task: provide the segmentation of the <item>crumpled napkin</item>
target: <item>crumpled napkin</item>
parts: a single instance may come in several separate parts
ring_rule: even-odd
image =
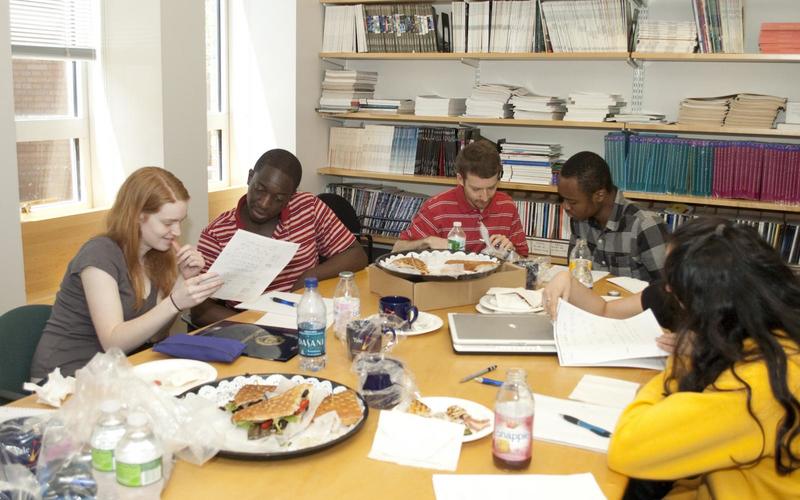
[[[60,368],[55,368],[48,376],[48,381],[42,386],[29,382],[23,383],[23,389],[37,394],[39,402],[56,408],[60,408],[62,402],[68,395],[73,393],[75,389],[75,378],[71,376],[65,378],[61,373]]]
[[[399,411],[381,411],[372,447],[368,455],[372,459],[386,461],[410,466],[452,471],[456,470],[460,454],[464,431],[464,425],[433,418],[427,418]]]
[[[534,312],[542,308],[542,290],[528,290],[524,288],[492,287],[485,293],[488,295],[495,295],[497,306],[503,309],[511,310],[528,308],[533,309]]]

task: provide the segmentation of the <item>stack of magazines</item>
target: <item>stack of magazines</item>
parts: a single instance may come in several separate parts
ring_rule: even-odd
[[[415,98],[415,110],[413,114],[423,116],[459,116],[465,113],[466,109],[466,99],[462,98],[451,98],[434,95],[422,95]]]
[[[349,70],[326,70],[324,79],[322,83],[322,91],[318,111],[332,113],[342,113],[357,110],[359,99],[369,99],[373,98],[378,76],[378,72]]]
[[[563,119],[567,121],[580,121],[599,122],[604,121],[609,114],[614,114],[619,113],[621,109],[625,104],[624,100],[620,94],[608,94],[596,92],[577,92],[569,94],[568,110]]]
[[[509,102],[512,96],[525,95],[529,92],[523,88],[508,85],[494,84],[479,84],[474,87],[470,96],[466,101],[466,109],[465,116],[469,117],[492,118],[509,118],[513,116],[512,106]]]
[[[514,119],[541,120],[562,120],[566,112],[565,99],[553,96],[544,96],[532,94],[526,95],[515,95],[510,101],[514,108]]]

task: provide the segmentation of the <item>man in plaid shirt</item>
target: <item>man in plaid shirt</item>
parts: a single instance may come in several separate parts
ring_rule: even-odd
[[[665,240],[667,232],[665,224],[648,212],[644,211],[626,199],[613,183],[608,165],[604,159],[595,153],[584,151],[574,155],[566,161],[561,170],[558,186],[558,192],[570,220],[571,235],[570,252],[579,238],[586,239],[593,258],[593,269],[607,271],[618,276],[628,276],[650,282],[659,277],[665,258]]]

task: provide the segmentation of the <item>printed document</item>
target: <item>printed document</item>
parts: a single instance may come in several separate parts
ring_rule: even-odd
[[[277,240],[239,229],[220,254],[209,270],[218,273],[222,278],[225,284],[212,296],[219,299],[239,301],[241,302],[253,299],[261,295],[267,287],[285,267],[289,263],[299,247],[296,243]]]
[[[433,474],[433,483],[436,500],[476,500],[522,498],[534,498],[538,500],[561,500],[566,499],[605,500],[605,496],[591,473],[567,475],[519,474]]]
[[[651,310],[647,310],[633,317],[624,320],[601,317],[585,311],[560,299],[554,332],[560,365],[565,366],[602,366],[633,367],[660,370],[664,368],[664,363],[667,353],[657,346],[655,339],[663,333]]]

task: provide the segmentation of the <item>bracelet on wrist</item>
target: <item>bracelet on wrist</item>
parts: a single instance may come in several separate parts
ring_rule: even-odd
[[[169,296],[169,298],[172,304],[179,314],[180,313],[182,312],[182,309],[178,306],[173,297],[172,293],[170,293]]]

